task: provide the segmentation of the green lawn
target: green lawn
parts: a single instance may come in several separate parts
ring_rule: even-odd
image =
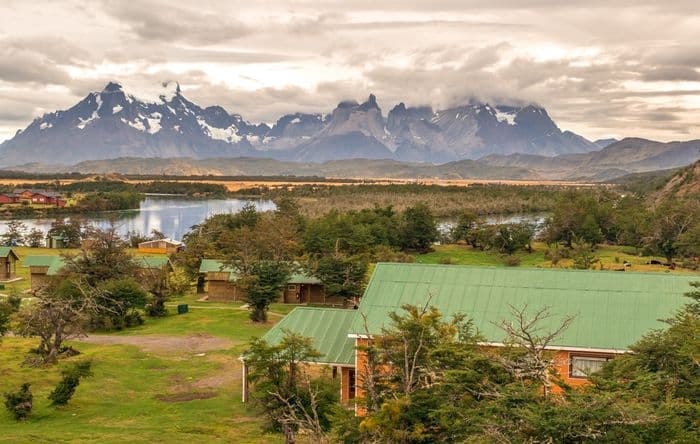
[[[0,393],[14,389],[24,382],[31,382],[34,395],[34,413],[27,422],[17,424],[3,408],[0,412],[0,442],[136,442],[231,442],[254,443],[280,442],[282,437],[264,433],[257,413],[249,406],[241,403],[240,364],[237,358],[250,337],[263,335],[269,326],[255,326],[250,323],[245,310],[192,308],[189,314],[154,320],[149,318],[144,326],[117,333],[118,336],[148,335],[210,335],[229,340],[228,346],[223,349],[198,353],[176,347],[169,350],[143,350],[133,345],[103,345],[72,342],[82,355],[61,361],[60,366],[43,369],[23,367],[21,363],[27,350],[36,344],[35,340],[7,337],[0,344]],[[82,382],[68,406],[60,408],[50,406],[46,398],[59,378],[59,369],[74,360],[93,359],[94,376]],[[179,400],[175,402],[170,396],[181,393],[211,396],[207,399]]]
[[[415,259],[417,263],[436,264],[442,263],[464,265],[499,266],[505,266],[502,255],[491,252],[474,249],[464,244],[435,245],[434,251],[426,254],[416,255]],[[631,247],[611,246],[604,245],[599,247],[595,254],[600,259],[604,269],[622,269],[624,260],[629,262],[633,265],[625,269],[629,271],[644,271],[669,272],[667,267],[660,265],[649,265],[645,263],[652,259],[656,259],[665,262],[662,257],[638,256]],[[541,243],[533,243],[534,250],[531,254],[524,251],[514,254],[521,259],[520,266],[524,267],[569,268],[573,265],[571,259],[563,259],[555,265],[544,257],[547,246]],[[672,272],[685,273],[699,273],[696,271],[678,268]],[[594,268],[600,268],[599,264]]]

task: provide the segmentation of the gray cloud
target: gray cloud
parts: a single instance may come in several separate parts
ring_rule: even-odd
[[[6,0],[0,6],[0,141],[42,113],[70,106],[89,92],[100,89],[111,79],[142,90],[165,79],[178,79],[186,96],[203,106],[219,104],[251,121],[271,121],[287,111],[328,112],[343,99],[364,100],[371,91],[376,94],[385,112],[401,100],[410,105],[454,106],[472,98],[503,103],[535,102],[546,107],[558,124],[592,139],[607,136],[638,136],[665,140],[700,136],[700,47],[697,42],[700,19],[696,0],[679,0],[665,3],[649,0],[530,1],[510,0],[420,0],[294,1],[201,0],[197,2],[146,0],[140,2],[67,0],[41,3]]]

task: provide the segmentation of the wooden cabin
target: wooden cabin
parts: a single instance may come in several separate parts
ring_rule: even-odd
[[[0,204],[8,204],[15,203],[19,202],[19,196],[13,193],[3,193],[5,194],[0,194]]]
[[[30,269],[31,290],[36,291],[47,285],[52,278],[61,275],[65,264],[65,259],[59,255],[35,255],[24,258],[23,266]],[[161,270],[166,272],[165,276],[173,270],[172,265],[167,257],[161,256],[136,256],[134,259],[138,267],[135,278],[147,288],[152,285],[154,280],[159,279],[163,276]]]
[[[539,325],[542,331],[554,331],[563,317],[574,316],[572,323],[548,347],[555,355],[553,369],[566,384],[575,387],[587,384],[589,374],[602,368],[605,362],[629,351],[631,346],[649,332],[664,326],[663,319],[669,318],[686,303],[684,296],[697,277],[691,275],[580,270],[414,264],[378,263],[357,310],[340,310],[320,307],[297,313],[298,307],[272,328],[263,338],[275,344],[290,330],[313,338],[314,345],[324,356],[308,364],[324,364],[341,370],[341,400],[346,403],[362,395],[363,377],[367,367],[364,348],[368,338],[376,338],[390,321],[389,315],[404,304],[422,306],[428,301],[447,319],[460,312],[469,316],[483,338],[482,346],[496,351],[507,342],[506,334],[498,325],[503,321],[513,320],[512,307],[538,309],[548,307],[553,316],[543,319]],[[248,398],[245,359],[243,355],[243,400]],[[356,413],[361,415],[363,410],[356,405]]]
[[[16,276],[16,264],[19,259],[17,255],[12,248],[8,247],[0,247],[0,281],[6,281],[14,279]]]
[[[48,234],[46,238],[46,247],[52,249],[61,249],[66,248],[66,242],[64,237],[59,235],[52,235]]]
[[[236,283],[239,277],[237,270],[216,259],[203,259],[201,263],[199,273],[204,276],[206,292],[209,300],[222,301],[226,302],[241,301],[245,299],[245,293]],[[327,304],[342,305],[345,301],[339,297],[328,297],[325,293],[324,286],[320,279],[303,272],[298,272],[291,275],[284,290],[280,295],[279,302],[293,304]]]
[[[16,201],[25,201],[39,205],[52,205],[62,207],[66,205],[66,201],[61,194],[52,191],[28,189],[23,189],[19,190],[15,190],[12,195],[16,196]]]
[[[152,254],[174,254],[181,250],[184,246],[182,242],[167,238],[165,239],[160,239],[142,242],[138,244],[138,249],[139,253]]]

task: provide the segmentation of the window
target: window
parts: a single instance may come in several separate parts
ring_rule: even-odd
[[[348,376],[348,399],[354,399],[356,394],[356,380],[355,369],[349,369]]]
[[[292,284],[291,284],[287,286],[287,289],[291,291],[297,290],[296,289],[296,285]]]
[[[570,377],[577,378],[587,378],[588,374],[596,372],[602,369],[603,365],[611,358],[604,357],[584,356],[571,356],[570,369]]]

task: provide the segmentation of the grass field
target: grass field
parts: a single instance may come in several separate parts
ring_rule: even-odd
[[[478,250],[462,244],[456,245],[436,245],[433,252],[416,256],[416,263],[444,263],[462,265],[500,266],[505,266],[502,257],[492,252]],[[630,262],[632,266],[624,268],[628,271],[651,272],[698,273],[698,271],[683,269],[679,267],[672,271],[662,265],[646,265],[652,258],[665,262],[662,257],[638,256],[631,247],[627,247],[603,245],[598,248],[595,254],[601,261],[594,268],[599,269],[602,263],[603,269],[612,270],[623,268],[623,262]],[[533,243],[533,253],[519,252],[515,254],[521,261],[519,266],[523,267],[564,268],[572,268],[572,259],[562,259],[555,265],[549,260],[545,259],[546,244],[538,243]]]
[[[0,393],[14,389],[24,382],[31,382],[34,396],[34,413],[27,422],[16,423],[4,409],[0,412],[0,442],[24,443],[65,442],[131,442],[136,443],[159,442],[228,442],[257,443],[280,442],[282,437],[265,433],[255,410],[241,403],[240,366],[238,357],[251,337],[262,335],[270,327],[252,325],[247,318],[247,312],[236,307],[218,308],[192,308],[189,314],[153,320],[149,318],[143,326],[109,336],[113,340],[132,344],[151,339],[157,342],[149,346],[71,342],[83,354],[62,361],[56,368],[31,368],[20,366],[27,351],[37,344],[35,340],[7,337],[0,344]],[[66,407],[52,407],[46,398],[60,377],[60,368],[81,359],[93,359],[94,376],[81,383],[74,397]],[[218,340],[214,350],[204,347],[211,340]],[[193,340],[205,348],[192,347]]]

